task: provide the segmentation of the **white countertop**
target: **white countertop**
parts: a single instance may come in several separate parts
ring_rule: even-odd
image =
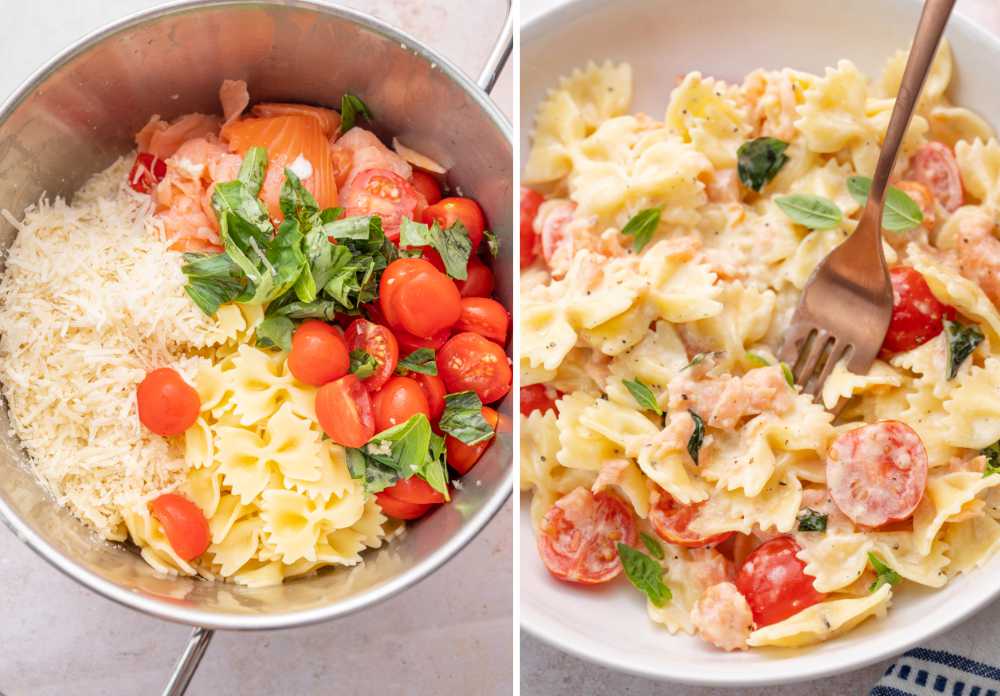
[[[217,633],[193,682],[188,694],[349,694],[353,696],[407,694],[511,694],[512,645],[512,512],[510,502],[475,541],[440,571],[408,591],[376,607],[341,620],[302,629],[261,633]],[[188,638],[189,628],[151,619],[92,594],[47,565],[0,524],[0,693],[9,696],[110,696],[159,693]],[[0,0],[0,100],[52,55],[82,35],[116,18],[159,4],[153,0]],[[429,43],[475,77],[503,20],[504,0],[340,0],[342,4],[365,10]],[[493,94],[508,117],[512,111],[512,72],[509,66]]]

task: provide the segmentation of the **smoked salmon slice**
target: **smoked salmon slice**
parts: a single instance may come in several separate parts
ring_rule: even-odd
[[[315,118],[320,124],[326,137],[332,136],[340,126],[341,120],[340,114],[333,110],[325,108],[291,103],[258,103],[251,109],[254,116],[263,117],[284,116],[295,115]]]
[[[293,167],[299,174],[305,187],[313,194],[321,208],[337,206],[338,194],[335,168],[328,135],[324,131],[321,119],[313,115],[295,114],[237,120],[227,124],[221,129],[221,138],[228,143],[230,151],[243,156],[252,147],[258,146],[266,148],[268,156],[268,167],[261,195],[273,219],[282,219],[280,208],[280,193],[286,167]]]

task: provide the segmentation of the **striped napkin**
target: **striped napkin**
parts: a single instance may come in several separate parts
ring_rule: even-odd
[[[994,696],[1000,695],[1000,668],[946,651],[920,647],[913,649],[896,659],[888,668],[878,683],[870,692],[870,696]],[[1000,644],[989,643],[980,651],[990,656],[993,662],[1000,662]]]

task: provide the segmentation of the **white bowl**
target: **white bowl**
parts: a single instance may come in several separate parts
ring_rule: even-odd
[[[922,5],[916,0],[842,0],[833,3],[802,0],[671,0],[580,0],[566,4],[531,21],[521,32],[521,154],[526,159],[535,109],[545,93],[563,75],[591,60],[627,60],[635,70],[635,110],[662,117],[676,76],[692,70],[736,82],[754,68],[794,67],[818,74],[841,58],[849,58],[870,76],[877,76],[890,53],[909,44]],[[728,655],[689,635],[673,636],[647,618],[643,597],[624,581],[599,589],[575,588],[551,579],[537,556],[526,497],[522,500],[520,568],[521,622],[525,630],[567,652],[608,667],[647,677],[695,684],[736,687],[788,683],[856,669],[894,655],[954,625],[991,602],[999,593],[1000,557],[938,590],[925,591],[911,585],[897,593],[886,619],[871,620],[843,637],[806,649],[772,649]],[[995,127],[1000,126],[1000,91],[995,88],[995,74],[1000,67],[1000,42],[960,16],[954,16],[947,32],[954,53],[956,72],[950,92],[953,102],[974,109]]]

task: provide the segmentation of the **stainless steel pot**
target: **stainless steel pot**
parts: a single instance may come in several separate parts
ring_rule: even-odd
[[[18,215],[43,194],[70,196],[87,178],[133,148],[132,136],[154,112],[167,118],[194,111],[217,112],[217,90],[223,78],[246,79],[253,99],[291,101],[337,106],[345,90],[360,95],[376,115],[376,129],[382,138],[394,136],[448,167],[450,182],[482,203],[492,227],[504,241],[496,269],[498,297],[513,307],[513,253],[512,131],[509,124],[487,95],[512,50],[512,18],[510,12],[482,73],[474,83],[446,59],[401,32],[357,11],[300,0],[187,0],[131,16],[82,39],[35,74],[0,107],[0,207]],[[156,574],[133,550],[101,541],[46,495],[25,466],[24,452],[9,434],[6,404],[0,411],[0,517],[20,539],[62,572],[109,599],[152,616],[197,627],[164,693],[183,694],[215,629],[248,630],[294,627],[343,616],[389,597],[433,572],[469,542],[501,507],[512,489],[512,436],[503,432],[474,471],[475,485],[466,485],[449,505],[411,527],[402,539],[367,555],[363,567],[326,572],[277,587],[256,589]],[[16,231],[0,217],[0,247],[8,248]],[[508,397],[500,410],[510,423],[512,399]]]

